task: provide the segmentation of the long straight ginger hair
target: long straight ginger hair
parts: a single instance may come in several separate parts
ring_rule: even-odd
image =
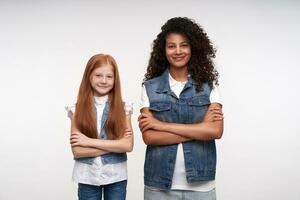
[[[76,128],[88,137],[93,138],[98,138],[99,132],[96,125],[96,114],[94,100],[94,95],[93,89],[91,85],[91,77],[92,73],[95,69],[107,64],[112,66],[114,74],[114,84],[113,88],[109,91],[108,95],[108,99],[110,107],[105,125],[105,129],[108,139],[116,139],[120,138],[124,135],[125,131],[125,115],[124,102],[123,104],[121,93],[120,78],[116,61],[112,56],[103,54],[97,54],[90,58],[85,69],[83,77],[81,83],[77,99],[76,110],[74,118]]]

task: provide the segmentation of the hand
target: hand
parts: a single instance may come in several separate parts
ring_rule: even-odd
[[[71,146],[73,147],[77,146],[88,147],[92,139],[88,137],[82,133],[78,132],[73,132],[71,133],[70,142]]]
[[[222,110],[218,108],[213,108],[209,109],[206,113],[204,117],[203,122],[207,122],[222,121],[224,118]]]
[[[133,131],[131,129],[127,128],[125,130],[124,137],[129,137],[133,135]]]
[[[160,121],[156,119],[156,118],[149,114],[143,113],[139,116],[138,120],[139,122],[139,127],[141,131],[142,132],[143,132],[149,129],[160,130],[162,130],[163,126],[163,122]]]

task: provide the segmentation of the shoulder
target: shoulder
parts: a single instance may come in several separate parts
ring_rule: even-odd
[[[219,89],[218,85],[214,85],[212,89],[211,90],[210,95],[210,99],[211,103],[217,103],[221,105],[223,105],[222,98],[220,92],[220,87]]]
[[[161,84],[165,82],[161,74],[160,76],[158,76],[154,78],[148,80],[143,83],[143,85],[148,93],[150,91],[155,91],[156,89],[161,87]]]
[[[147,86],[148,85],[159,84],[161,80],[161,76],[157,76],[159,77],[155,77],[151,79],[147,80],[142,84]]]
[[[67,113],[67,115],[69,118],[73,118],[72,117],[75,112],[76,108],[76,104],[73,104],[65,106],[65,109]]]
[[[123,102],[124,104],[124,108],[126,115],[132,114],[133,112],[133,103],[128,101]]]
[[[209,94],[212,90],[213,88],[206,82],[207,83],[203,83],[202,86],[202,90],[208,93]]]

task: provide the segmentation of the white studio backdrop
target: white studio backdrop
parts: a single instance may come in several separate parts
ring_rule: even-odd
[[[300,119],[298,102],[300,102],[299,88],[300,16],[300,4],[296,1],[194,1],[190,0],[184,1],[112,1],[97,0],[81,1],[77,0],[61,1],[0,1],[0,90],[1,94],[0,113],[0,159],[0,200],[34,199],[55,200],[76,199],[77,186],[71,181],[73,162],[69,142],[69,123],[64,106],[75,102],[83,71],[89,58],[96,53],[108,53],[115,57],[120,69],[123,97],[134,104],[134,112],[132,119],[135,137],[135,146],[133,152],[129,153],[128,168],[129,177],[127,199],[132,200],[143,200],[143,167],[145,148],[138,127],[137,121],[142,80],[150,54],[151,44],[167,19],[177,16],[186,16],[194,19],[203,26],[218,50],[215,62],[220,74],[220,89],[224,105],[225,127],[223,138],[217,142],[218,153],[217,186],[218,200],[263,200],[268,199],[279,200],[283,199],[296,200],[300,199],[299,185],[300,175],[299,145]]]

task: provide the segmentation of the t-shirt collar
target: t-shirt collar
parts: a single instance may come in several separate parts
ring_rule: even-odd
[[[108,95],[103,95],[105,96],[94,96],[95,104],[98,105],[102,105],[106,103],[108,99]]]
[[[183,85],[184,86],[188,81],[189,80],[183,81],[178,81],[173,78],[169,72],[169,81],[170,87],[173,87],[179,85]],[[187,76],[190,77],[190,75]]]

